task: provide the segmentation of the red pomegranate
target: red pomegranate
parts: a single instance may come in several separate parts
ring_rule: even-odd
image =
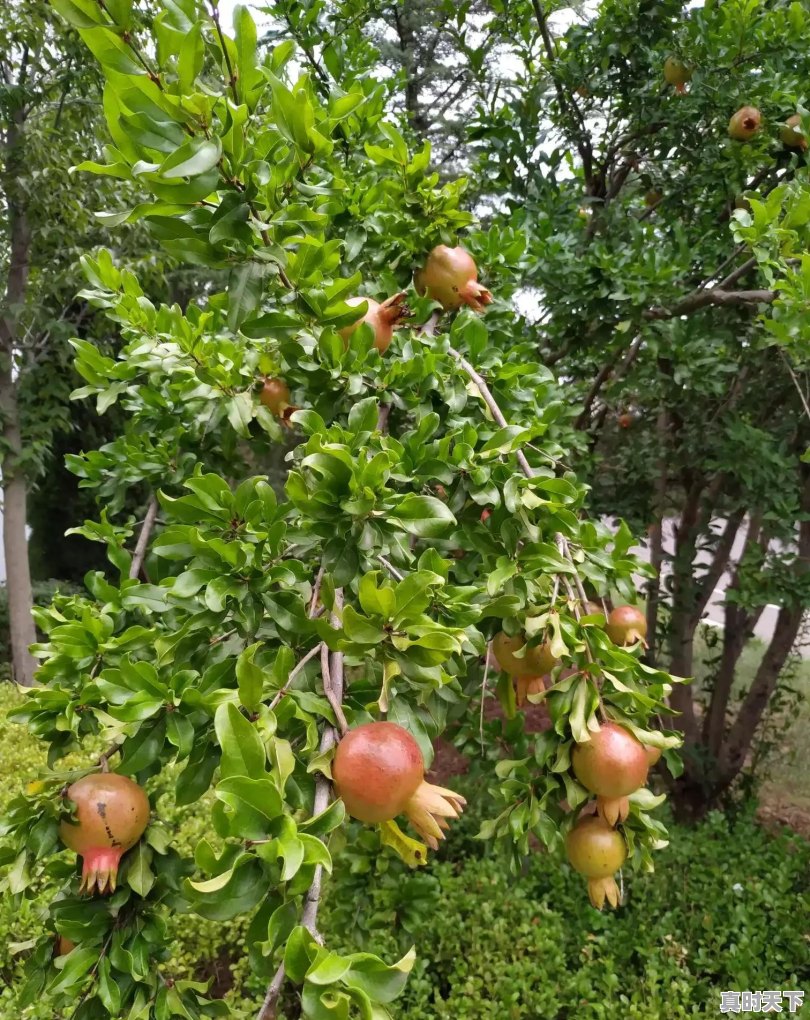
[[[481,511],[480,518],[481,523],[486,523],[490,518],[492,514],[491,509],[486,508]]]
[[[382,355],[387,350],[391,342],[394,330],[411,314],[405,302],[406,292],[400,292],[380,303],[368,297],[354,297],[347,299],[346,304],[353,308],[367,304],[367,309],[363,316],[354,323],[341,329],[339,333],[344,341],[348,342],[349,338],[361,323],[367,323],[374,332],[374,346]]]
[[[633,424],[633,418],[632,414],[628,413],[623,413],[619,415],[617,420],[620,427],[624,429],[630,428]]]
[[[424,761],[417,742],[409,732],[395,723],[380,721],[361,725],[350,731],[339,743],[332,766],[333,783],[349,814],[360,821],[373,824],[391,820],[403,813],[434,851],[449,825],[446,819],[459,817],[467,801],[453,791],[426,783],[424,779]]]
[[[259,397],[261,403],[271,411],[276,417],[283,418],[285,412],[290,405],[290,390],[285,381],[279,378],[266,377]]]
[[[71,952],[76,948],[76,943],[69,939],[63,935],[57,935],[54,951],[54,956],[59,957],[68,955]]]
[[[610,826],[626,818],[629,810],[628,795],[645,784],[649,766],[645,747],[627,730],[612,722],[604,722],[598,731],[592,733],[589,741],[576,745],[572,754],[572,768],[577,779],[588,791],[597,795],[597,811]]]
[[[498,665],[503,671],[513,676],[524,674],[539,676],[549,673],[560,661],[552,655],[548,641],[536,646],[527,646],[525,635],[521,633],[511,636],[502,631],[493,638],[492,650]],[[522,650],[523,654],[519,657],[515,654]]]
[[[424,267],[415,273],[414,281],[417,292],[421,295],[427,294],[431,299],[440,303],[445,310],[455,310],[465,304],[477,312],[483,312],[493,299],[490,291],[477,282],[477,266],[471,255],[459,246],[452,249],[444,245],[439,245],[430,252]]]
[[[646,643],[647,623],[645,615],[636,606],[621,606],[613,609],[607,618],[606,629],[607,634],[615,644],[622,646],[628,646],[639,642]]]
[[[518,675],[516,678],[516,702],[519,707],[525,703],[527,696],[542,693],[545,689],[545,680],[543,676],[527,675]]]
[[[149,801],[143,789],[127,777],[114,773],[94,773],[75,782],[67,789],[67,798],[75,803],[77,811],[72,818],[61,823],[59,833],[63,843],[83,858],[82,880],[80,890],[90,893],[96,888],[99,893],[115,891],[118,867],[123,854],[137,843],[147,826],[150,812]]]
[[[761,112],[757,108],[750,106],[743,106],[730,118],[728,130],[731,138],[740,141],[747,141],[754,137],[760,130],[762,122]]]
[[[569,861],[576,871],[588,878],[589,897],[594,907],[601,910],[606,899],[615,908],[619,902],[619,891],[613,876],[625,861],[627,852],[624,840],[619,833],[608,825],[599,816],[589,815],[580,818],[566,837],[566,851]]]

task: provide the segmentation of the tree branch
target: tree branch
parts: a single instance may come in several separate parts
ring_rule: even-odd
[[[507,427],[507,422],[485,380],[461,354],[451,347],[448,351],[475,384],[494,419],[500,427]],[[523,473],[528,478],[535,477],[534,470],[521,450],[516,450],[516,457]]]
[[[702,308],[713,305],[721,306],[772,303],[779,294],[773,290],[756,290],[728,291],[718,287],[707,290],[697,290],[670,307],[654,306],[645,310],[642,315],[645,320],[665,320],[687,315]]]
[[[157,517],[158,505],[157,497],[153,494],[150,499],[145,517],[136,545],[128,575],[130,579],[137,579],[141,571],[154,525]]]
[[[311,885],[305,897],[301,918],[301,923],[318,943],[322,944],[323,940],[317,928],[317,917],[322,886],[323,867],[319,864],[315,868]],[[330,704],[333,696],[337,705],[342,706],[344,690],[344,665],[342,652],[334,652],[328,655],[329,662],[324,678],[324,688],[329,690]],[[277,1006],[285,978],[284,964],[281,963],[268,987],[263,1003],[256,1020],[275,1020]],[[331,783],[322,773],[316,777],[312,816],[316,817],[328,808],[331,793]],[[336,588],[334,596],[334,608],[331,615],[331,625],[337,629],[342,624],[341,615],[344,602],[342,588]],[[319,750],[322,755],[333,748],[337,742],[337,734],[332,726],[326,726],[321,736]]]

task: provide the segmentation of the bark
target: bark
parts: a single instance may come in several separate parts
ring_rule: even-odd
[[[26,197],[20,182],[23,161],[22,146],[24,110],[17,108],[6,133],[6,169],[2,182],[8,209],[10,245],[10,259],[4,304],[0,320],[0,432],[2,438],[3,540],[6,564],[13,676],[16,682],[25,686],[33,686],[36,663],[28,648],[37,639],[32,614],[33,602],[26,533],[27,515],[27,483],[22,464],[23,447],[14,366],[15,348],[19,340],[19,312],[25,300],[28,279],[31,237],[26,208]]]
[[[399,4],[395,4],[393,9],[395,25],[399,41],[405,75],[405,104],[407,116],[414,131],[421,141],[426,141],[430,124],[423,112],[421,104],[420,83],[418,79],[416,56],[416,34],[410,19],[410,10],[406,7],[401,9]]]
[[[642,316],[648,320],[665,320],[690,314],[695,311],[708,306],[750,305],[773,302],[777,296],[777,291],[763,289],[736,291],[724,290],[718,287],[707,290],[697,290],[670,307],[654,306],[645,310]]]
[[[656,426],[656,431],[659,448],[659,471],[655,489],[654,521],[649,530],[650,550],[650,562],[655,572],[654,578],[649,581],[647,587],[647,604],[646,611],[648,648],[647,659],[650,665],[655,666],[657,659],[658,641],[657,637],[661,579],[660,574],[664,558],[663,549],[663,520],[665,512],[669,478],[668,459],[666,446],[669,424],[669,414],[663,405],[659,411]]]
[[[735,602],[726,602],[724,614],[725,620],[721,660],[713,688],[703,730],[703,739],[714,759],[718,755],[725,730],[726,713],[738,662],[756,620],[751,614],[746,614]],[[754,514],[750,519],[745,543],[728,591],[738,590],[740,586],[740,570],[751,549],[759,542],[761,531],[761,514]]]
[[[693,564],[695,556],[700,499],[703,488],[701,482],[695,482],[689,487],[677,528],[673,566],[673,589],[670,641],[671,656],[670,671],[677,676],[691,677],[693,673],[693,650],[694,634],[697,624],[694,614],[694,608],[696,595],[693,574]],[[688,685],[676,684],[669,699],[672,706],[679,715],[673,725],[681,729],[687,746],[693,745],[697,738],[697,725],[692,692]]]
[[[717,793],[727,789],[743,768],[754,736],[776,687],[781,673],[799,634],[805,611],[802,598],[798,595],[780,608],[772,638],[735,720],[721,749],[717,777]],[[810,566],[810,479],[810,473],[805,472],[801,509],[803,517],[799,526],[799,541],[794,575],[800,589]]]

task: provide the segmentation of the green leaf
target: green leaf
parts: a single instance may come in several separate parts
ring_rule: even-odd
[[[257,778],[265,774],[266,756],[264,747],[254,725],[243,716],[235,704],[229,702],[220,705],[215,716],[215,730],[222,753],[220,769],[223,780],[233,776],[244,776]]]
[[[236,663],[236,674],[241,704],[250,712],[258,711],[262,698],[264,683],[264,671],[253,661],[258,649],[262,647],[262,642],[257,642],[244,650],[239,656]]]
[[[139,842],[133,850],[126,857],[127,868],[125,878],[128,885],[141,897],[146,897],[154,885],[155,881],[155,876],[151,866],[153,855],[152,849],[143,842]]]
[[[222,153],[219,140],[214,141],[202,138],[190,138],[163,161],[158,172],[165,179],[174,179],[199,176],[217,165]]]
[[[430,538],[443,537],[456,522],[456,518],[445,503],[434,497],[410,494],[400,499],[390,512],[389,518],[392,522],[397,523],[407,532],[419,537]]]

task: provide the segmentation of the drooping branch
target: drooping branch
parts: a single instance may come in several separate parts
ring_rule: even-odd
[[[450,354],[475,384],[494,419],[500,427],[507,427],[507,422],[485,380],[465,358],[452,347],[448,349]],[[528,478],[535,478],[535,473],[522,451],[517,449],[516,457],[523,473]]]
[[[157,517],[158,505],[157,497],[153,494],[150,499],[142,526],[137,541],[128,575],[130,579],[137,579],[142,569],[152,531]]]

